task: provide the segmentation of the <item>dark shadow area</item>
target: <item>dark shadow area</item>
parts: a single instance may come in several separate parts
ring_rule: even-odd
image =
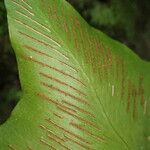
[[[17,65],[15,55],[10,43],[8,32],[8,27],[7,23],[6,10],[4,6],[4,1],[0,1],[0,124],[4,123],[9,117],[11,113],[11,112],[16,105],[19,99],[20,95],[20,85],[18,75]]]
[[[88,23],[104,32],[113,38],[120,41],[128,46],[132,49],[143,59],[150,61],[150,41],[149,43],[150,35],[150,21],[149,17],[150,11],[150,0],[125,0],[127,1],[121,0],[68,0],[77,10],[85,19]],[[4,123],[11,114],[12,110],[16,105],[20,97],[21,92],[16,60],[15,55],[13,51],[9,39],[6,12],[3,0],[1,0],[0,3],[0,124]]]

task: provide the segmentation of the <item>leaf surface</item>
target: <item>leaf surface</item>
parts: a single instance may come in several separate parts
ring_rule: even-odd
[[[90,150],[146,150],[150,149],[150,140],[149,142],[150,132],[149,126],[150,120],[149,102],[150,94],[150,64],[140,59],[128,48],[124,45],[118,42],[113,40],[106,35],[88,25],[76,11],[64,0],[5,0],[8,16],[10,38],[17,57],[19,72],[23,94],[22,98],[12,113],[8,121],[0,127],[0,149],[5,150],[46,150],[50,149],[55,150],[77,150],[81,149]]]

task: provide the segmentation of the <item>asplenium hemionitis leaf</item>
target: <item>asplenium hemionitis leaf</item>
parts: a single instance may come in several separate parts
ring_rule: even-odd
[[[150,113],[149,109],[150,85],[150,63],[144,61],[139,58],[128,48],[124,45],[118,42],[113,40],[101,32],[89,26],[75,10],[64,0],[5,0],[8,15],[8,19],[10,38],[17,58],[20,78],[23,94],[21,99],[13,111],[10,118],[0,128],[0,150],[58,150],[107,150],[150,150],[150,143],[149,139],[150,135]]]

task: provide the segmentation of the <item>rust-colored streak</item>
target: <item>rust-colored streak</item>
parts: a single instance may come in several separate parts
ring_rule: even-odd
[[[40,72],[40,76],[41,75],[47,78],[55,81],[70,88],[77,92],[77,93],[81,95],[86,96],[86,94],[85,94],[81,91],[70,85],[65,82],[62,81],[54,77],[53,77],[50,75],[43,73]]]
[[[68,150],[72,150],[70,149],[63,144],[58,140],[50,135],[48,135],[48,138],[53,141],[60,145],[61,146],[65,149]]]
[[[25,0],[21,0],[23,3],[31,9],[32,9],[31,5]]]
[[[132,88],[131,81],[129,79],[128,84],[128,90],[127,103],[127,109],[126,107],[127,112],[129,112],[131,103],[131,95],[132,91],[131,86]]]
[[[120,77],[120,70],[121,58],[117,56],[116,59],[116,80],[121,80]]]
[[[117,57],[116,60],[117,58],[116,63],[116,70],[117,68],[116,72],[117,70],[116,77],[118,79],[115,79],[121,81],[120,86],[121,91],[120,89],[121,96],[120,94],[122,101],[124,99],[125,95],[125,90],[126,90],[125,86],[126,82],[125,83],[126,77],[126,72],[127,74],[126,70],[127,71],[125,67],[125,63],[122,57]]]
[[[52,90],[54,90],[60,93],[73,99],[78,101],[79,102],[83,103],[84,104],[89,105],[89,103],[87,101],[75,96],[71,94],[56,87],[52,85],[50,85],[44,82],[41,82],[42,85]]]
[[[8,145],[8,148],[11,150],[15,150],[17,149],[12,146],[12,145]]]
[[[40,140],[41,143],[47,146],[52,150],[58,150],[55,148],[44,140],[42,137]]]
[[[51,19],[52,13],[52,9],[50,5],[49,6],[48,8],[47,5],[47,1],[43,0],[45,1],[41,0],[41,4],[42,10],[46,10],[44,9],[47,8],[48,19],[51,20],[52,18]]]
[[[70,33],[68,25],[65,20],[63,24],[62,25],[63,30],[64,29],[66,36],[67,39],[70,43],[72,36],[71,35],[71,31]],[[66,19],[66,18],[65,17],[65,19]]]
[[[79,19],[76,17],[74,21],[74,26],[75,24],[76,28],[80,29],[81,27],[81,25]]]
[[[64,139],[59,136],[55,134],[49,129],[43,125],[40,125],[39,127],[44,130],[49,134],[58,140],[62,142],[65,142],[65,139]]]
[[[78,51],[80,49],[78,40],[75,36],[74,34],[75,40],[74,38],[75,45],[75,47]]]
[[[140,91],[141,99],[141,104],[143,107],[144,109],[144,104],[145,100],[144,95],[144,87],[141,87],[141,91],[140,89],[141,93]]]
[[[35,59],[31,58],[27,56],[20,55],[20,57],[21,57],[26,60],[34,62],[42,66],[42,67],[46,67],[55,71],[63,75],[71,78],[85,86],[85,84],[78,79],[67,73],[66,73],[63,71],[57,68],[51,66],[45,63],[39,61]]]
[[[98,136],[93,134],[93,133],[89,131],[77,124],[71,121],[69,124],[74,127],[82,131],[91,137],[92,137],[96,140],[102,142],[106,141],[105,140],[104,138]]]
[[[100,131],[101,131],[97,125],[96,125],[92,122],[85,119],[70,112],[64,109],[59,107],[60,110],[64,112],[77,119],[85,123],[86,124],[90,125],[91,126]]]
[[[99,52],[100,48],[100,43],[98,38],[97,37],[96,35],[95,44],[95,49],[96,55],[99,55],[100,50]]]
[[[27,12],[31,15],[34,16],[34,14],[35,13],[31,12],[31,10],[30,10],[19,3],[15,1],[12,1],[13,3],[19,7]]]
[[[27,149],[30,150],[34,150],[29,146],[27,146]]]
[[[73,137],[74,137],[79,140],[80,140],[85,143],[88,144],[90,144],[90,142],[89,142],[85,139],[78,135],[62,127],[53,121],[49,119],[46,119],[47,122],[51,124],[55,127],[57,127],[57,128],[62,130],[66,133]]]
[[[39,53],[41,55],[48,56],[46,57],[53,58],[52,56],[41,51],[37,49],[27,45],[23,45],[23,47],[31,51],[33,51]]]
[[[42,51],[27,45],[24,45],[22,46],[31,51],[33,51],[39,54],[40,55],[42,55],[52,59],[56,60],[60,63],[64,65],[65,65],[70,68],[74,71],[77,72],[77,70],[73,67],[66,63],[50,55],[44,52],[42,52]]]
[[[57,117],[61,119],[65,118],[59,114],[54,112],[53,114]]]
[[[110,68],[112,65],[113,57],[112,56],[112,52],[110,48],[108,48],[107,53],[107,58]]]
[[[80,28],[80,34],[82,46],[83,53],[85,48],[85,43],[84,39],[85,37],[83,33],[83,28]]]
[[[121,86],[121,95],[122,101],[124,99],[125,91],[125,64],[123,60],[121,58],[121,71],[122,75]]]
[[[96,38],[93,39],[94,47],[94,54],[96,54],[93,59],[94,60],[93,71],[95,73],[97,73],[97,67],[98,69],[97,64],[97,58],[98,56],[97,51]]]
[[[41,93],[36,93],[36,95],[42,98],[43,99],[44,99],[53,104],[56,105],[57,108],[58,106],[66,109],[68,108],[68,109],[70,108],[66,107],[60,103],[47,97],[47,96]],[[54,116],[58,117],[59,119],[63,119],[64,117],[58,113],[54,112],[52,112]]]
[[[36,95],[48,101],[49,102],[50,102],[56,105],[57,109],[59,107],[60,108],[64,108],[62,109],[69,110],[71,112],[76,113],[76,111],[60,103],[49,98],[45,95],[41,93],[37,93]],[[56,115],[56,114],[55,113],[55,115]]]
[[[85,47],[83,48],[84,56],[87,64],[88,62],[89,64],[89,58],[88,60],[89,56],[89,53],[87,52],[89,52],[87,47],[85,43]],[[89,30],[85,29],[84,34],[84,39],[86,37],[87,40],[88,31]]]
[[[53,11],[51,12],[54,12],[50,15],[52,15],[53,19],[55,19],[55,21],[59,23],[59,20],[60,16],[59,18],[57,7],[58,7],[56,3],[54,3],[56,2],[52,3],[52,6],[51,4]]]
[[[104,72],[104,77],[107,82],[108,82],[108,65],[109,67],[107,58],[107,54],[106,51],[103,59],[103,65],[102,65]]]
[[[41,23],[40,24],[37,20],[33,20],[35,19],[33,18],[18,10],[16,10],[16,14],[17,13],[20,15],[25,17],[30,20],[36,24],[40,26],[44,29],[49,32],[51,32],[49,28],[45,25]]]
[[[133,108],[133,118],[135,119],[137,116],[137,92],[135,88],[134,87],[132,93],[134,101]]]
[[[66,106],[61,104],[62,105],[58,105],[57,108],[60,108],[70,111],[68,112],[77,113],[77,111],[70,108]]]
[[[18,23],[24,26],[32,31],[37,34],[42,36],[46,38],[52,42],[54,42],[52,43],[56,45],[55,46],[61,47],[61,45],[53,39],[51,39],[53,38],[44,33],[40,31],[25,23],[20,20],[15,18],[14,20]]]
[[[44,99],[47,100],[47,101],[52,103],[56,105],[57,108],[62,109],[68,110],[68,111],[73,113],[77,113],[77,111],[66,106],[60,103],[49,98],[45,95],[40,93],[39,93],[35,95],[39,96]],[[53,113],[54,115],[62,119],[64,118],[62,116],[57,114],[58,113]]]
[[[35,94],[43,99],[47,100],[47,101],[52,103],[56,105],[59,105],[59,102],[53,100],[49,98],[45,95],[41,93],[37,93]]]
[[[139,84],[138,93],[141,100],[141,102],[140,102],[144,109],[144,104],[145,100],[144,95],[144,88],[143,83],[144,79],[143,76],[140,76],[139,79]]]
[[[66,19],[66,18],[65,15],[66,17],[65,11],[65,7],[64,2],[62,2],[61,9],[61,13],[63,18]]]
[[[27,34],[20,31],[18,31],[21,35],[27,38],[29,38],[29,39],[38,43],[41,45],[41,44],[49,48],[50,48],[55,51],[61,55],[66,59],[68,60],[69,59],[66,55],[61,52],[55,47],[54,46],[44,42],[45,41],[42,41],[31,36]]]
[[[87,150],[92,150],[89,146],[82,144],[82,143],[75,140],[65,135],[66,138],[72,142],[83,148]]]
[[[95,115],[88,111],[86,111],[86,110],[79,107],[65,100],[62,100],[62,103],[64,103],[69,106],[74,108],[79,111],[86,114],[86,115],[90,115],[90,116],[95,118]]]

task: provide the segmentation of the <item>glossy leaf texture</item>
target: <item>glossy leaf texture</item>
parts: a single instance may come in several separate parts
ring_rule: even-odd
[[[18,104],[13,111],[11,117],[0,128],[0,149],[3,150],[89,150],[150,150],[150,63],[142,60],[124,45],[110,38],[103,33],[89,26],[75,10],[64,0],[5,0],[8,15],[8,19],[10,38],[17,57],[19,72],[23,95]]]

